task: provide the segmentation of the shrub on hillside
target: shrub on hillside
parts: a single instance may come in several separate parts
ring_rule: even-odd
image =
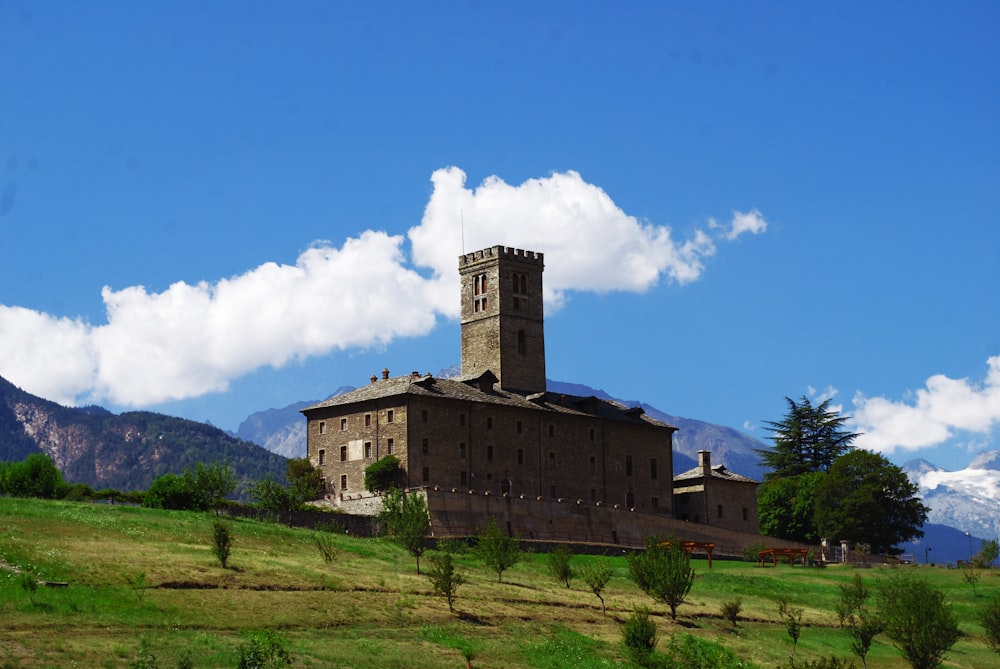
[[[622,627],[622,640],[629,658],[638,665],[645,667],[651,665],[651,657],[658,642],[657,629],[655,621],[651,619],[651,613],[649,609],[641,606],[637,606]]]

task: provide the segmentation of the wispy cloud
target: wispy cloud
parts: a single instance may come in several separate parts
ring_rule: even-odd
[[[976,382],[965,379],[953,379],[943,375],[935,375],[927,379],[925,387],[917,390],[909,401],[895,401],[880,397],[867,397],[859,392],[852,400],[855,407],[852,418],[852,427],[863,434],[854,442],[857,446],[889,455],[897,450],[910,451],[941,444],[960,434],[985,435],[1000,425],[1000,355],[987,359],[987,372],[984,381]]]
[[[94,325],[79,319],[60,318],[15,306],[0,306],[0,375],[31,392],[67,404],[108,401],[122,406],[141,406],[226,390],[230,381],[263,366],[279,367],[293,360],[326,354],[337,349],[363,348],[387,343],[398,337],[421,336],[432,330],[438,317],[458,317],[457,258],[460,253],[498,244],[546,252],[546,305],[550,312],[564,303],[567,291],[644,291],[663,279],[683,284],[699,279],[718,242],[765,231],[767,224],[759,212],[735,213],[729,225],[709,221],[683,241],[674,241],[670,228],[646,223],[624,213],[600,187],[587,183],[576,172],[558,173],[512,186],[493,176],[474,189],[467,188],[463,171],[447,167],[432,174],[433,190],[420,225],[408,230],[413,261],[406,259],[403,236],[369,230],[337,247],[329,242],[316,243],[299,255],[294,265],[267,263],[234,277],[195,284],[179,282],[156,294],[140,286],[102,290],[108,322]]]

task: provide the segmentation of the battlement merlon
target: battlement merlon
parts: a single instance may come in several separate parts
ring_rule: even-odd
[[[483,262],[487,262],[497,259],[507,259],[544,266],[544,254],[540,252],[529,251],[498,245],[459,256],[459,265],[460,269]]]

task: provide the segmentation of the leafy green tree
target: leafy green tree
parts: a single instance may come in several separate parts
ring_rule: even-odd
[[[602,604],[602,613],[606,614],[606,610],[605,601],[602,594],[605,587],[610,580],[613,574],[611,566],[607,559],[602,559],[584,565],[581,569],[580,573],[581,577]]]
[[[987,643],[992,650],[1000,655],[1000,595],[997,595],[987,604],[982,613],[980,621],[984,629],[986,637]]]
[[[691,589],[694,579],[694,571],[690,564],[689,555],[676,537],[671,537],[665,542],[655,536],[647,539],[645,551],[632,553],[627,557],[631,577],[638,587],[655,600],[667,605],[670,610],[671,619],[676,619],[676,608],[684,602]]]
[[[841,598],[838,608],[838,613],[842,625],[847,631],[851,638],[851,649],[861,660],[865,669],[867,669],[866,657],[876,636],[884,630],[885,625],[880,615],[866,606],[871,594],[860,575],[855,573],[852,583],[839,586]]]
[[[420,575],[420,558],[425,550],[425,540],[430,530],[430,518],[425,497],[421,494],[413,492],[407,494],[398,488],[392,488],[383,498],[383,509],[379,516],[381,521],[387,526],[390,540],[405,548],[416,560],[416,571]]]
[[[762,449],[757,451],[766,467],[771,470],[765,476],[765,481],[815,472],[827,471],[837,457],[848,451],[858,434],[848,432],[842,429],[849,417],[840,416],[830,408],[830,398],[814,407],[808,398],[803,396],[798,403],[787,397],[788,412],[781,421],[765,421],[772,435],[773,449]]]
[[[521,559],[520,539],[519,535],[509,536],[498,527],[495,517],[491,516],[487,526],[477,538],[474,553],[488,568],[497,573],[498,577],[498,582],[502,582],[502,574]]]
[[[6,494],[15,497],[30,497],[46,499],[53,499],[60,496],[66,486],[61,472],[56,466],[52,458],[42,453],[34,453],[26,456],[22,461],[5,464],[0,471],[0,494]]]
[[[465,577],[456,567],[451,553],[441,553],[430,557],[432,566],[426,575],[430,579],[435,592],[446,597],[450,612],[454,610],[454,601],[458,588],[465,583]]]
[[[291,514],[300,509],[304,501],[301,495],[297,494],[295,486],[289,487],[285,486],[272,479],[263,479],[252,484],[249,491],[250,498],[259,508],[277,515],[279,519],[284,516],[291,524]]]
[[[300,490],[305,497],[307,501],[321,499],[325,493],[325,484],[320,471],[314,467],[308,458],[293,458],[288,460],[286,471],[286,478],[291,486]]]
[[[918,489],[900,468],[892,464],[881,455],[863,450],[855,450],[838,458],[816,487],[815,521],[820,535],[870,544],[874,553],[890,553],[897,544],[923,536],[922,526],[926,520],[928,509],[917,496]]]
[[[289,644],[288,640],[271,630],[248,633],[238,650],[239,658],[237,668],[242,669],[276,669],[292,665],[292,658],[287,648]]]
[[[550,574],[559,581],[564,583],[567,588],[570,587],[570,582],[575,574],[571,562],[573,557],[573,553],[568,546],[561,544],[549,553],[547,563]]]
[[[387,491],[394,487],[404,487],[407,479],[406,472],[398,459],[393,455],[387,455],[366,467],[364,474],[364,487],[371,492],[382,492]]]
[[[802,609],[791,607],[787,601],[783,599],[778,599],[779,613],[785,623],[787,633],[792,640],[793,644],[793,649],[790,657],[793,667],[797,643],[801,634]]]
[[[225,504],[226,498],[236,490],[237,480],[234,470],[229,464],[215,463],[208,465],[197,463],[191,475],[194,494],[201,500],[199,505],[209,508],[215,509],[217,516]]]
[[[996,540],[983,540],[981,548],[977,556],[977,560],[983,568],[987,568],[992,571],[993,566],[1000,554],[1000,543]]]
[[[219,561],[223,569],[227,568],[234,540],[232,529],[230,525],[221,519],[216,519],[213,525],[213,552]]]
[[[643,667],[651,665],[651,656],[658,642],[657,625],[651,617],[651,611],[645,607],[637,606],[622,627],[622,640],[629,658],[635,663]]]
[[[152,483],[143,498],[142,505],[148,508],[157,508],[177,510],[204,510],[203,499],[194,489],[193,477],[189,473],[181,475],[167,473],[156,478]]]
[[[934,669],[940,665],[946,653],[962,635],[954,611],[945,603],[943,592],[921,579],[901,573],[879,584],[878,593],[879,608],[885,625],[885,632],[913,669]]]
[[[825,473],[815,472],[797,476],[768,480],[758,488],[758,518],[761,533],[766,536],[788,539],[805,543],[817,543],[820,537],[815,521],[816,490],[821,480],[825,477]],[[756,554],[752,557],[756,560]]]

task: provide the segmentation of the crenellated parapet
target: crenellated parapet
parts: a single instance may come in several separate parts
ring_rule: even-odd
[[[459,257],[459,268],[469,265],[497,259],[516,260],[522,262],[533,263],[544,266],[544,253],[497,245],[465,254]]]

